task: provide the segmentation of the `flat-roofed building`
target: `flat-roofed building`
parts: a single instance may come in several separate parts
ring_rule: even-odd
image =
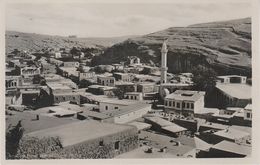
[[[114,87],[115,85],[115,78],[111,76],[97,76],[97,83],[100,85],[106,86],[110,86]]]
[[[246,144],[247,141],[251,139],[251,137],[250,133],[246,132],[236,129],[230,128],[226,128],[226,129],[218,131],[212,134],[216,135],[214,137],[214,138],[216,141],[220,141],[225,140],[241,144]]]
[[[166,96],[164,102],[165,111],[169,113],[174,113],[181,114],[185,116],[192,116],[196,113],[203,111],[204,105],[204,100],[205,92],[199,91],[182,90],[178,90],[173,93]]]
[[[117,99],[110,98],[112,99],[106,99],[102,101],[100,101],[99,106],[99,110],[100,112],[109,111],[118,110],[122,108],[123,107],[124,107],[135,104],[140,103],[142,102],[130,100],[125,99],[121,100]]]
[[[27,67],[23,67],[19,70],[22,72],[20,72],[22,76],[26,76],[27,77],[28,76],[32,76],[41,74],[41,72],[40,68],[34,67],[29,67],[25,66]]]
[[[151,129],[161,132],[162,132],[170,136],[176,137],[180,136],[186,132],[187,130],[187,129],[176,124],[162,118],[158,117],[145,117],[145,122],[146,122],[152,125]]]
[[[92,79],[96,76],[95,73],[96,72],[92,72],[90,71],[88,72],[79,72],[79,81],[84,80]]]
[[[217,107],[223,108],[228,107],[242,107],[244,108],[247,104],[251,103],[251,97],[252,99],[251,92],[251,87],[250,85],[237,83],[237,84],[230,84],[217,83],[216,86],[216,90],[215,99],[217,103]]]
[[[224,140],[217,144],[216,144],[209,149],[208,154],[205,155],[206,157],[211,158],[226,158],[231,157],[229,158],[243,157],[250,156],[252,151],[252,147],[247,145],[242,145],[232,142]]]
[[[108,158],[112,158],[122,153],[130,151],[138,147],[138,141],[137,128],[133,126],[99,122],[91,120],[89,121],[85,120],[83,121],[77,122],[47,129],[37,131],[29,133],[24,135],[22,140],[19,146],[24,149],[19,151],[24,159],[42,158],[69,159],[87,159]],[[40,147],[43,149],[39,150],[39,146],[47,146],[45,147]],[[34,141],[32,144],[32,139]]]
[[[143,94],[140,92],[128,92],[124,94],[124,97],[125,99],[134,100],[142,101],[143,99]]]
[[[133,76],[127,73],[125,73],[115,72],[117,73],[113,73],[113,77],[115,77],[115,80],[118,81],[131,82],[133,80]]]
[[[13,90],[14,90],[18,87],[22,85],[22,81],[21,76],[6,76],[5,79],[5,83],[6,91]]]
[[[252,121],[252,104],[248,104],[244,109],[244,120],[247,120]]]
[[[127,123],[142,117],[146,114],[151,110],[151,105],[149,104],[141,103],[138,103],[134,104],[126,106],[118,106],[119,108],[114,110],[111,112],[105,113],[107,114],[113,118],[113,122],[116,123],[122,124]]]
[[[159,89],[157,85],[154,83],[144,83],[146,82],[137,84],[137,92],[139,92],[143,93],[144,100],[145,99],[153,99],[154,96],[157,92],[158,94]]]
[[[227,75],[225,76],[218,76],[217,78],[218,82],[227,84],[231,83],[235,83],[246,84],[247,78],[246,76],[232,75]]]
[[[46,83],[47,87],[46,89],[44,88],[41,89],[41,91],[39,99],[39,103],[42,104],[51,105],[56,103],[65,102],[69,101],[78,104],[80,104],[80,94],[79,92],[75,92],[71,87],[65,84],[57,83],[54,82],[50,83]]]
[[[97,85],[91,85],[89,86],[88,87],[87,92],[89,92],[96,95],[103,95],[110,96],[114,95],[114,90],[117,88],[109,86]]]

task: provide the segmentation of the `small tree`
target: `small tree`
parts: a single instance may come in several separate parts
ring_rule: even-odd
[[[6,158],[9,159],[14,159],[17,153],[18,147],[19,147],[19,143],[22,137],[24,132],[24,128],[22,127],[21,120],[20,120],[16,126],[7,131],[6,136]]]
[[[114,92],[115,96],[119,97],[117,98],[119,99],[123,99],[124,97],[125,91],[119,88],[115,89]]]
[[[197,67],[195,70],[194,68],[193,77],[192,79],[194,83],[194,87],[193,85],[194,90],[203,91],[205,91],[206,92],[205,97],[205,106],[210,107],[215,104],[214,95],[214,89],[216,85],[216,72],[213,70],[209,68]]]

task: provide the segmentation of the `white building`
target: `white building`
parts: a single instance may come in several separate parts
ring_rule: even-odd
[[[124,94],[124,98],[126,99],[135,100],[142,101],[143,99],[143,94],[140,92],[128,92]]]
[[[82,72],[84,73],[80,72],[79,73],[79,79],[80,81],[84,79],[86,80],[89,79],[93,79],[95,76],[95,72]]]
[[[248,104],[244,109],[244,120],[248,120],[252,121],[252,104]]]
[[[24,76],[30,76],[39,75],[41,72],[40,68],[34,67],[24,67],[22,68],[21,69],[21,75]]]
[[[108,86],[115,86],[115,78],[114,77],[106,76],[98,76],[97,78],[97,82],[99,85]]]
[[[247,80],[247,77],[246,76],[232,75],[228,75],[224,76],[219,76],[217,77],[218,81],[218,82],[223,83],[236,83],[245,84]]]
[[[99,111],[101,112],[117,110],[122,108],[123,107],[124,107],[135,104],[140,103],[139,101],[128,100],[124,99],[125,100],[114,99],[110,98],[112,99],[106,99],[102,101],[100,101],[99,106]]]
[[[165,99],[164,103],[165,111],[170,113],[174,113],[181,114],[186,116],[189,115],[193,116],[195,114],[193,113],[198,113],[202,111],[203,111],[204,105],[204,100],[205,92],[199,91],[182,90],[178,90],[173,93],[166,96]]]

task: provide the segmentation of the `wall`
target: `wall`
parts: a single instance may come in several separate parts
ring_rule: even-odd
[[[78,67],[79,66],[79,62],[64,62],[64,67]]]
[[[152,107],[147,107],[143,108],[133,112],[130,112],[130,113],[119,116],[114,117],[114,122],[117,123],[121,124],[129,122],[142,117],[144,115],[148,113],[149,110],[150,112],[151,108]]]
[[[100,102],[99,106],[99,110],[100,112],[109,111],[122,108],[123,107],[127,106],[128,105],[116,104],[110,103]],[[106,108],[107,105],[107,110]]]
[[[70,101],[74,102],[78,104],[80,104],[80,95],[74,95],[76,94],[68,95],[67,94],[61,95],[55,95],[54,93],[53,98],[53,103],[57,103]]]
[[[107,86],[115,86],[115,78],[113,77],[98,77],[97,79],[97,83],[100,85]]]
[[[58,137],[41,139],[30,137],[25,137],[21,140],[20,145],[17,156],[21,159],[41,159],[39,158],[46,159],[91,159],[108,158],[112,158],[118,155],[132,150],[138,147],[138,139],[137,130],[134,126],[133,128],[111,135],[97,138],[93,140],[86,141],[81,143],[63,148]],[[119,148],[117,151],[115,148],[115,142],[120,140]],[[100,146],[100,141],[103,141],[104,146]]]

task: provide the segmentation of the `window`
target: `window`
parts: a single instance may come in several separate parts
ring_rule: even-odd
[[[99,146],[104,146],[104,141],[103,140],[99,142]]]
[[[191,109],[194,109],[194,103],[191,103]]]
[[[114,107],[114,109],[118,109],[118,107]]]
[[[64,96],[63,98],[64,102],[66,98]]]
[[[187,108],[190,108],[190,103],[185,104],[187,105]]]
[[[73,101],[74,100],[77,98],[73,97]]]
[[[115,146],[115,150],[119,150],[120,145],[120,141],[116,141],[115,144],[114,148]]]
[[[108,110],[108,106],[105,106],[105,110]]]
[[[173,101],[173,107],[175,107],[175,101]]]
[[[133,99],[133,96],[131,96],[131,99]]]
[[[165,106],[169,106],[166,104],[169,102],[165,101]]]
[[[137,96],[135,96],[135,101],[137,98]]]
[[[169,102],[169,106],[172,106],[172,102],[170,100]]]
[[[180,108],[180,104],[181,103],[177,102],[177,108]]]
[[[247,113],[247,118],[251,118],[251,114],[249,113]]]

